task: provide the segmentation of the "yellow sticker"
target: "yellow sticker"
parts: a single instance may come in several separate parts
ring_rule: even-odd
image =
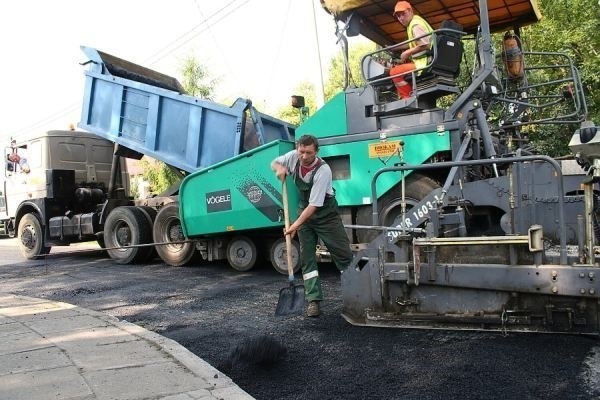
[[[235,229],[235,227],[233,226],[227,226],[226,229],[226,231],[234,231]]]
[[[386,157],[396,153],[400,145],[400,141],[390,141],[386,142],[382,142],[374,143],[369,144],[369,158],[375,158]]]

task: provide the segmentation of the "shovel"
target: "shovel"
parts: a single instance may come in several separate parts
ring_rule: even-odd
[[[276,316],[283,316],[298,315],[303,313],[305,300],[304,293],[304,289],[303,285],[295,283],[292,256],[292,239],[290,234],[285,235],[286,243],[287,263],[289,286],[281,289],[279,294],[279,298],[275,313]],[[287,192],[286,183],[286,178],[283,181],[283,201],[285,225],[286,232],[289,228],[290,224]]]

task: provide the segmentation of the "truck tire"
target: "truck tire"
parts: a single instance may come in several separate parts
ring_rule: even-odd
[[[147,218],[150,222],[152,224],[153,224],[156,218],[157,214],[157,210],[152,207],[148,206],[135,206],[139,209],[145,213]]]
[[[226,252],[227,259],[232,268],[241,272],[245,272],[251,269],[255,266],[258,257],[256,245],[254,244],[253,240],[245,236],[240,235],[234,237],[229,241]]]
[[[157,212],[154,208],[147,206],[137,206],[137,208],[143,212],[148,222],[151,233],[153,230],[154,222],[157,216]],[[141,262],[149,261],[155,258],[157,254],[155,247],[148,247],[149,250],[143,259],[141,258],[138,260]]]
[[[17,232],[18,238],[19,248],[23,256],[28,259],[34,259],[40,255],[49,254],[51,247],[45,246],[44,239],[44,232],[38,215],[34,213],[28,213],[22,217],[19,223]]]
[[[111,211],[106,220],[104,228],[104,240],[109,256],[119,264],[129,264],[147,259],[148,253],[152,251],[152,247],[143,247],[119,249],[117,247],[146,244],[151,242],[151,227],[146,216],[140,209],[130,206],[118,207]]]
[[[163,207],[158,213],[154,222],[153,231],[154,243],[178,242],[186,240],[182,230],[179,214],[179,203],[170,203]],[[160,258],[166,263],[172,266],[181,266],[189,263],[195,254],[195,245],[192,241],[185,243],[177,243],[165,245],[156,245],[156,250]]]
[[[406,179],[405,188],[406,211],[417,204],[432,191],[440,187],[438,183],[429,177],[415,173],[411,173]],[[391,226],[396,218],[401,215],[402,184],[398,183],[378,200],[379,214],[379,226]],[[358,209],[356,219],[358,225],[363,225],[372,226],[372,206],[363,206]],[[369,243],[382,233],[381,231],[358,229],[356,233],[360,243]]]
[[[285,238],[279,238],[270,245],[269,252],[270,261],[276,271],[284,275],[288,275],[287,262],[287,247]],[[298,271],[300,268],[299,256],[300,252],[299,242],[296,240],[292,240],[292,261],[294,273]]]

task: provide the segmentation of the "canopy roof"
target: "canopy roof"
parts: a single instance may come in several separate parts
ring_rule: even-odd
[[[541,17],[536,0],[409,0],[416,14],[421,15],[431,24],[434,29],[438,28],[444,20],[452,20],[463,26],[463,30],[468,33],[474,33],[480,24],[479,15],[480,1],[487,1],[490,28],[491,32],[500,31],[537,22]],[[321,0],[323,7],[340,21],[344,21],[353,12],[356,19],[353,28],[360,34],[381,45],[390,45],[406,40],[406,32],[404,28],[394,17],[392,13],[397,0]]]

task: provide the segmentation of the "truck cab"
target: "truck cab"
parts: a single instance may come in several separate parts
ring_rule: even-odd
[[[73,131],[52,130],[15,141],[4,148],[4,166],[0,205],[0,233],[11,236],[18,236],[22,254],[29,259],[41,254],[47,253],[53,245],[67,245],[73,241],[96,240],[96,235],[80,233],[74,237],[60,234],[50,235],[50,219],[55,218],[67,218],[72,214],[96,213],[98,204],[104,203],[110,179],[113,156],[113,143],[85,132]],[[129,181],[125,165],[121,169],[120,183],[122,192],[128,193]]]

